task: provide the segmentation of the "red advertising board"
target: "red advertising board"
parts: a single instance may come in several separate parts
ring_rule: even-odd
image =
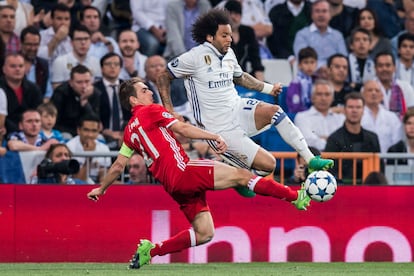
[[[153,263],[184,262],[196,263],[215,262],[274,262],[297,261],[331,262],[342,261],[350,262],[379,261],[412,262],[414,243],[414,208],[409,197],[414,191],[414,187],[383,187],[340,187],[333,200],[323,203],[313,203],[309,210],[305,212],[296,210],[290,203],[268,197],[242,198],[233,190],[207,193],[216,228],[214,239],[208,244],[169,256],[153,257]],[[113,185],[97,203],[88,200],[85,195],[93,186],[13,185],[0,185],[0,262],[128,262],[140,238],[147,238],[158,242],[190,226],[176,205],[160,186]]]

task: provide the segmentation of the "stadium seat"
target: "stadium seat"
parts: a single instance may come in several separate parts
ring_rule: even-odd
[[[292,81],[293,77],[293,73],[291,65],[287,59],[262,59],[262,63],[265,68],[264,75],[265,80],[270,83],[281,82],[284,86],[288,86],[291,81]]]

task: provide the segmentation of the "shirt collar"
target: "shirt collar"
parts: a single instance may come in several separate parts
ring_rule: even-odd
[[[297,6],[293,5],[290,1],[286,1],[287,5],[288,8],[291,13],[295,16],[297,16],[302,10],[304,6],[304,1],[301,2],[299,6]]]
[[[319,29],[318,29],[314,23],[312,23],[309,28],[310,32],[316,32],[320,33]],[[330,33],[332,32],[332,28],[328,26],[327,31],[326,29],[326,33]]]

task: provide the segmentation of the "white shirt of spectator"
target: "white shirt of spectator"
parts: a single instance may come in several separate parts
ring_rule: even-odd
[[[7,98],[6,94],[2,88],[0,88],[0,115],[8,115],[8,109]]]
[[[321,151],[325,149],[327,138],[335,131],[343,125],[345,118],[346,117],[342,114],[329,111],[326,116],[319,112],[313,105],[308,110],[297,113],[294,120],[295,125],[300,129],[309,146],[314,147]]]
[[[60,56],[54,61],[52,65],[51,78],[51,83],[59,83],[67,81],[70,79],[70,72],[72,68],[79,64],[85,65],[91,72],[94,78],[97,79],[101,77],[101,72],[100,65],[99,61],[95,57],[87,55],[86,59],[81,63],[77,59],[74,55],[72,51],[70,53]]]
[[[375,119],[372,112],[366,105],[365,107],[363,116],[361,122],[362,127],[377,134],[379,141],[380,145],[381,153],[387,153],[389,147],[395,144],[401,140],[403,136],[403,129],[402,124],[400,120],[395,113],[387,110],[382,106],[380,106],[379,111]]]
[[[40,44],[38,52],[38,56],[46,59],[49,60],[49,65],[51,65],[55,59],[59,56],[65,55],[66,54],[72,52],[72,48],[71,41],[70,37],[68,36],[58,44],[56,48],[52,54],[49,58],[48,52],[49,52],[48,48],[48,44],[52,39],[55,35],[55,33],[52,26],[47,29],[43,30],[40,32],[41,38]]]

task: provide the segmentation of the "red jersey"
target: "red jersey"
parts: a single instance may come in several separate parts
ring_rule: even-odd
[[[174,185],[179,179],[189,162],[189,158],[180,144],[175,137],[172,131],[167,128],[178,121],[163,106],[156,104],[152,104],[147,106],[139,105],[134,107],[132,111],[133,115],[128,124],[124,130],[124,142],[127,146],[143,156],[146,162],[148,168],[154,177],[160,181],[164,185]]]

